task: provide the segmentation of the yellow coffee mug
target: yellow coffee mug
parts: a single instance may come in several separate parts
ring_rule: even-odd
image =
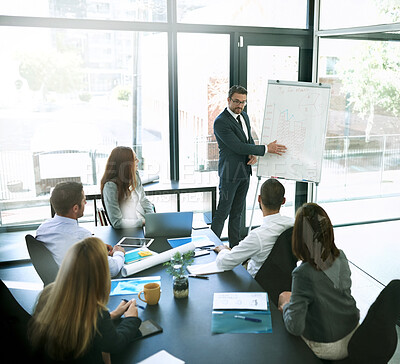
[[[144,285],[144,290],[139,293],[138,298],[144,302],[145,302],[150,305],[156,305],[158,302],[160,298],[160,285],[157,283],[149,283]],[[144,298],[146,299],[141,298],[141,293],[144,293]]]

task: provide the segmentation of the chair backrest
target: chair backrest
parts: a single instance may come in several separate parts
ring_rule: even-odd
[[[54,281],[58,272],[59,268],[52,255],[43,242],[36,240],[33,236],[28,234],[25,237],[26,242],[28,251],[33,265],[36,271],[42,280],[45,286]]]
[[[18,359],[27,359],[30,355],[28,340],[26,335],[28,322],[31,316],[20,305],[9,290],[3,281],[0,282],[0,305],[1,309],[0,316],[0,326],[3,333],[1,343],[2,341],[2,347],[12,356],[17,355]],[[7,355],[3,353],[5,358]]]
[[[394,354],[398,343],[396,324],[399,318],[400,312],[400,280],[392,280],[382,291],[371,306],[365,318],[350,340],[348,346],[348,356],[346,364],[387,364]]]
[[[284,291],[291,291],[292,278],[291,274],[297,263],[297,259],[292,252],[292,238],[293,226],[280,234],[275,243],[268,257],[256,274],[255,279],[264,289],[268,294],[269,300],[277,306],[278,302],[279,294]]]
[[[105,209],[102,207],[97,207],[96,209],[97,219],[95,219],[96,224],[95,224],[97,227],[97,220],[100,224],[100,226],[108,226],[109,224],[108,218],[106,214]]]

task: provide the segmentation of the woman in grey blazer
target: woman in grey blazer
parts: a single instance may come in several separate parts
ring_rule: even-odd
[[[154,212],[153,204],[147,199],[137,168],[138,160],[135,153],[130,147],[118,146],[112,150],[107,162],[105,171],[101,181],[101,191],[103,204],[111,224],[115,228],[142,227],[145,223],[144,214]]]

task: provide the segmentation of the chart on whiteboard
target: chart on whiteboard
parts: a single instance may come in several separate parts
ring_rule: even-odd
[[[286,153],[281,156],[267,153],[264,157],[260,157],[257,170],[257,175],[267,177],[274,176],[299,181],[306,181],[319,182],[320,180],[325,140],[330,93],[330,85],[318,85],[320,84],[269,81],[266,100],[262,132],[260,144],[266,145],[275,140],[287,147]]]

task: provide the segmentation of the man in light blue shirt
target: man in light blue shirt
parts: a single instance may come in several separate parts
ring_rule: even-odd
[[[75,243],[93,235],[89,230],[79,226],[77,219],[83,216],[86,202],[82,184],[77,182],[62,182],[57,184],[52,193],[50,201],[56,213],[55,217],[48,220],[41,224],[36,233],[36,239],[44,243],[53,256],[57,264],[60,266],[64,256],[69,248]],[[108,256],[111,277],[115,277],[118,274],[124,263],[124,249],[119,246],[115,246],[110,253],[113,256]]]

